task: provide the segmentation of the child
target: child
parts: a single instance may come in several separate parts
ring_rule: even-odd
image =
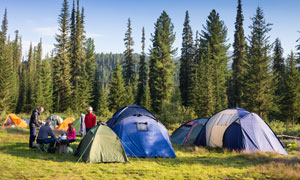
[[[75,130],[74,125],[75,124],[71,123],[69,125],[68,123],[67,138],[67,144],[69,147],[69,144],[76,141],[76,128]]]

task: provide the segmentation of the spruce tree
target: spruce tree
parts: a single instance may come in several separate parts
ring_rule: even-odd
[[[28,54],[27,59],[26,71],[25,75],[26,79],[25,81],[26,83],[25,88],[26,86],[25,93],[26,91],[25,100],[25,104],[23,107],[23,111],[25,112],[29,112],[32,110],[34,102],[33,101],[34,98],[33,95],[34,88],[33,90],[34,84],[33,78],[34,74],[33,57],[33,51],[32,42],[30,45]]]
[[[125,105],[129,105],[134,104],[135,100],[133,93],[133,90],[131,85],[130,83],[128,87],[127,85],[126,91],[127,99],[126,97]]]
[[[19,66],[21,66],[19,70],[20,77],[19,80],[19,88],[18,88],[19,90],[16,108],[16,113],[19,113],[23,111],[25,102],[26,89],[25,85],[26,85],[25,81],[26,79],[25,68],[25,64],[24,62]]]
[[[191,30],[189,15],[187,10],[186,12],[183,31],[182,36],[182,46],[181,50],[180,67],[180,75],[179,73],[180,79],[180,86],[179,86],[181,94],[182,104],[186,107],[192,105],[192,96],[193,86],[194,86],[192,78],[193,78],[194,64],[194,45],[192,29]]]
[[[147,81],[145,89],[144,97],[141,102],[140,104],[144,107],[149,110],[151,109],[151,98],[150,89],[148,81]]]
[[[101,83],[101,79],[100,74],[102,69],[99,68],[98,63],[97,61],[96,66],[96,68],[95,73],[93,79],[94,79],[93,82],[93,89],[92,96],[94,100],[92,102],[92,106],[94,109],[98,109],[100,96],[102,95],[100,93],[101,89],[102,84],[104,87],[104,83]]]
[[[300,83],[299,85],[300,79],[300,74],[296,67],[296,61],[293,53],[292,51],[288,58],[287,63],[286,73],[284,81],[285,83],[285,90],[283,93],[283,105],[284,111],[282,111],[284,116],[287,123],[291,122],[294,124],[295,120],[297,120],[300,116]]]
[[[75,30],[75,42],[71,42],[70,44],[75,44],[73,57],[72,61],[71,72],[72,77],[71,79],[73,87],[72,103],[74,111],[77,112],[83,111],[86,107],[90,106],[91,96],[91,86],[89,80],[88,81],[89,76],[87,72],[86,66],[85,41],[85,37],[84,32],[85,34],[84,25],[84,8],[80,13],[79,6],[79,0],[77,0],[77,7],[75,21],[76,19]],[[73,26],[72,23],[71,26]]]
[[[142,33],[142,51],[140,57],[139,67],[138,74],[139,74],[138,79],[138,90],[137,94],[136,101],[138,105],[143,105],[142,102],[145,102],[145,93],[148,80],[148,69],[146,61],[145,48],[145,33],[144,28],[143,26]]]
[[[123,65],[123,71],[125,82],[125,83],[128,87],[129,84],[134,85],[135,81],[135,63],[133,55],[133,51],[134,51],[132,47],[133,47],[134,43],[132,36],[131,20],[128,17],[127,30],[125,34],[124,42],[125,44],[126,50],[124,51],[125,61]]]
[[[11,67],[12,65],[10,60],[9,53],[10,48],[7,39],[8,20],[7,19],[7,10],[5,9],[4,15],[1,27],[0,38],[0,110],[1,112],[5,111],[4,112],[9,110],[9,106],[8,105],[10,101],[10,90],[12,89],[9,89],[11,81]]]
[[[102,85],[101,90],[98,102],[99,102],[97,109],[97,115],[101,117],[108,117],[108,116],[110,113],[107,105],[106,94],[103,84]]]
[[[268,33],[271,29],[269,28],[270,24],[266,23],[262,9],[259,6],[256,11],[256,15],[252,19],[252,25],[250,26],[251,32],[249,38],[249,53],[247,63],[248,71],[246,75],[244,99],[243,101],[245,105],[244,106],[247,110],[258,113],[262,117],[266,117],[267,113],[272,109],[273,104],[273,100],[271,82],[272,78],[270,75],[270,58],[269,54],[270,46],[268,40]]]
[[[34,80],[35,80],[34,91],[34,107],[45,106],[43,105],[44,101],[43,98],[44,100],[43,88],[41,72],[42,66],[42,41],[41,39],[37,46],[36,64],[35,70],[36,69]]]
[[[220,18],[219,14],[214,10],[212,10],[209,15],[203,30],[201,32],[202,41],[201,46],[203,46],[203,49],[210,49],[211,56],[206,58],[213,62],[211,62],[212,67],[213,71],[211,75],[212,80],[213,84],[213,92],[215,101],[215,105],[214,110],[216,112],[221,110],[227,107],[226,80],[228,75],[227,66],[227,62],[230,60],[227,56],[227,51],[229,47],[226,43],[227,39],[226,40],[227,34],[227,29],[223,22]]]
[[[232,75],[230,83],[229,100],[229,105],[233,107],[241,107],[242,102],[243,90],[244,85],[243,85],[247,69],[246,68],[246,62],[247,58],[246,45],[244,33],[243,24],[244,18],[242,12],[242,7],[241,0],[238,0],[237,13],[235,25],[234,41],[233,46],[234,50],[232,60],[233,58],[232,69]]]
[[[92,79],[89,79],[91,73],[92,74],[93,74],[95,67],[94,69],[94,66],[89,67],[92,69],[87,69],[87,65],[88,65],[86,57],[85,44],[86,41],[84,23],[85,25],[84,17],[85,19],[84,13],[84,9],[82,6],[80,17],[80,22],[81,23],[77,22],[77,28],[79,28],[80,36],[79,34],[80,42],[80,49],[81,69],[81,78],[79,82],[80,82],[80,89],[81,95],[80,97],[81,103],[78,105],[82,108],[79,110],[83,111],[86,107],[90,106],[92,95],[91,97],[92,90],[91,83]],[[76,6],[79,6],[79,0],[78,1],[78,5]],[[79,10],[77,10],[78,12],[79,14]],[[90,70],[91,72],[90,74],[89,72]]]
[[[127,98],[126,91],[124,87],[124,80],[122,74],[122,68],[119,63],[119,61],[117,61],[117,63],[112,74],[112,76],[109,85],[109,90],[108,99],[109,105],[108,105],[111,112],[115,112],[124,106],[125,106]]]
[[[209,117],[215,113],[216,101],[216,97],[213,92],[214,88],[213,81],[214,66],[214,62],[211,60],[212,56],[209,41],[206,47],[201,47],[201,54],[199,62],[196,69],[196,80],[194,89],[195,99],[196,102],[194,106],[195,113],[200,117]]]
[[[90,38],[88,38],[85,44],[86,44],[85,50],[86,58],[86,68],[88,84],[88,89],[90,90],[91,96],[90,94],[91,99],[90,100],[92,104],[92,105],[96,110],[95,103],[95,96],[94,91],[95,93],[95,88],[99,88],[98,89],[100,92],[100,87],[95,87],[93,86],[97,83],[94,82],[95,80],[96,66],[96,61],[95,54],[96,56],[95,49],[94,40]]]
[[[272,76],[273,74],[272,83],[272,87],[274,87],[274,101],[278,107],[279,113],[276,113],[280,116],[284,110],[282,106],[283,102],[283,94],[285,90],[284,82],[285,70],[286,68],[284,63],[283,52],[283,48],[282,48],[280,40],[277,38],[274,43],[273,56],[272,61],[273,59],[272,68]]]
[[[48,55],[47,55],[45,60],[43,61],[41,69],[42,88],[43,100],[41,104],[42,104],[47,112],[53,112],[53,86],[52,75],[51,60]]]
[[[20,68],[21,64],[22,52],[20,45],[21,41],[20,40],[18,31],[15,31],[15,39],[12,43],[11,49],[12,51],[12,73],[11,78],[12,78],[11,101],[11,110],[16,110],[17,103],[19,94],[19,88],[20,80],[19,82],[20,76]]]
[[[175,53],[177,49],[173,49],[172,45],[175,39],[175,35],[173,31],[174,27],[168,14],[164,10],[161,15],[157,20],[155,24],[155,30],[151,40],[153,44],[150,52],[151,58],[150,56],[149,77],[149,83],[151,96],[152,108],[155,112],[159,112],[161,108],[164,101],[168,101],[170,100],[173,84],[173,72],[174,66],[171,58]]]
[[[53,61],[53,77],[54,83],[53,81],[54,87],[54,104],[56,112],[62,112],[66,110],[71,107],[71,96],[72,94],[70,78],[71,78],[70,72],[69,47],[69,29],[70,31],[69,23],[69,19],[68,4],[67,0],[64,0],[62,9],[58,19],[59,23],[59,34],[56,35],[56,39],[57,43],[55,46],[56,55]]]

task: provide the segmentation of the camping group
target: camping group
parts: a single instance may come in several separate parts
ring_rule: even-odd
[[[75,154],[81,160],[92,163],[101,162],[128,162],[128,157],[143,158],[153,158],[157,157],[168,158],[176,158],[175,152],[171,143],[190,146],[194,145],[226,148],[231,150],[253,152],[257,151],[268,152],[275,152],[286,155],[284,147],[276,135],[263,119],[256,114],[245,110],[241,108],[229,108],[217,113],[209,118],[199,118],[189,122],[185,122],[169,136],[168,132],[164,125],[148,110],[138,105],[129,105],[117,111],[107,123],[98,123],[86,133],[82,131],[84,115],[77,119],[68,118],[63,121],[59,116],[51,116],[46,119],[50,120],[51,128],[59,130],[66,131],[69,123],[73,123],[76,129],[77,135],[83,136],[78,146]],[[10,127],[17,126],[23,128],[28,127],[28,121],[19,118],[13,114],[9,114],[2,126]]]

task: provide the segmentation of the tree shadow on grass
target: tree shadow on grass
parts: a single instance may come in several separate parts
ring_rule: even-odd
[[[7,133],[14,134],[29,135],[29,129],[27,128],[19,128],[15,127],[13,128],[11,127],[7,128],[1,127],[0,130],[2,131],[6,131]]]
[[[25,158],[30,159],[46,160],[50,160],[56,162],[77,162],[78,158],[79,157],[75,157],[71,154],[63,154],[59,155],[57,151],[55,154],[45,153],[47,152],[41,152],[37,149],[32,149],[28,147],[28,143],[18,142],[17,142],[10,145],[1,146],[0,148],[0,152],[3,153],[9,154],[13,156]],[[74,146],[71,145],[72,148],[76,150]]]

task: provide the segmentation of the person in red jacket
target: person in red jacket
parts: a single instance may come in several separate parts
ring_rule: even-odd
[[[88,131],[96,125],[96,115],[91,112],[93,112],[93,108],[91,107],[89,107],[88,110],[88,114],[86,114],[84,121],[86,128],[86,133],[88,133]]]

